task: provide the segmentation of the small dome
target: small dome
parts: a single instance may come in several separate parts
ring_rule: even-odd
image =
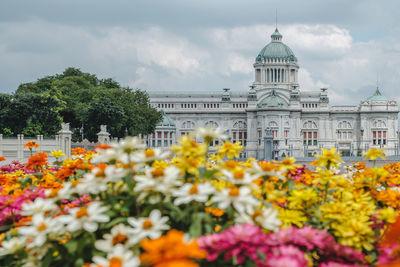
[[[369,97],[368,100],[373,101],[388,101],[388,100],[384,95],[383,96],[379,90],[378,86],[373,96]]]
[[[288,105],[288,104],[283,98],[276,94],[275,89],[273,89],[270,95],[263,99],[258,105],[258,107],[262,108],[271,107],[287,107]]]
[[[281,59],[288,60],[293,62],[297,62],[297,59],[291,49],[280,40],[282,40],[282,36],[277,29],[276,29],[274,33],[271,35],[271,42],[264,47],[257,56],[256,61],[259,62],[263,59]]]
[[[155,126],[164,126],[175,127],[175,123],[169,118],[163,110],[160,111],[162,115],[162,121],[156,124],[158,125]]]

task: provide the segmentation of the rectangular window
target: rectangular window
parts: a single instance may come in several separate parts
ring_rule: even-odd
[[[157,131],[157,138],[160,139],[161,139],[161,131]]]
[[[164,132],[164,139],[167,139],[168,137],[168,132]]]

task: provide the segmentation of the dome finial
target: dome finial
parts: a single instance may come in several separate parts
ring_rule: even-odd
[[[276,27],[274,32],[271,36],[271,41],[274,42],[281,42],[282,40],[282,35],[279,33],[277,25],[278,23],[278,18],[277,7],[276,9]]]

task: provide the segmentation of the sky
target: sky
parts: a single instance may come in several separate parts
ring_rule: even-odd
[[[300,90],[308,91],[327,86],[331,105],[356,104],[374,93],[377,83],[383,95],[400,102],[400,22],[399,18],[400,0],[377,1],[373,0],[309,0],[305,1],[291,0],[272,1],[264,0],[142,0],[0,0],[0,93],[10,93],[16,90],[19,84],[34,81],[42,77],[59,73],[69,67],[75,67],[103,78],[113,78],[122,85],[152,91],[217,91],[227,87],[234,91],[247,91],[254,78],[253,63],[260,50],[270,42],[270,36],[275,29],[276,11],[278,11],[278,28],[283,37],[283,42],[291,48],[298,60]]]

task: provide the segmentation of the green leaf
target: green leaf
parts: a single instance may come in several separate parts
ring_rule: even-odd
[[[189,229],[189,234],[193,237],[197,237],[201,235],[202,233],[202,218],[205,217],[201,214],[203,213],[194,213],[192,216],[192,223]]]
[[[104,228],[108,228],[107,229],[112,227],[113,226],[117,224],[126,222],[127,220],[127,218],[125,217],[118,217],[112,220],[104,226],[106,227]]]
[[[266,258],[265,254],[258,250],[256,252],[260,259],[265,260]]]
[[[43,260],[42,261],[42,265],[40,266],[45,267],[49,267],[52,261],[53,255],[53,250],[51,250],[47,252]]]
[[[78,246],[78,241],[76,239],[72,239],[70,240],[66,243],[65,243],[64,247],[65,246],[69,254],[75,255],[74,254],[76,253]]]

